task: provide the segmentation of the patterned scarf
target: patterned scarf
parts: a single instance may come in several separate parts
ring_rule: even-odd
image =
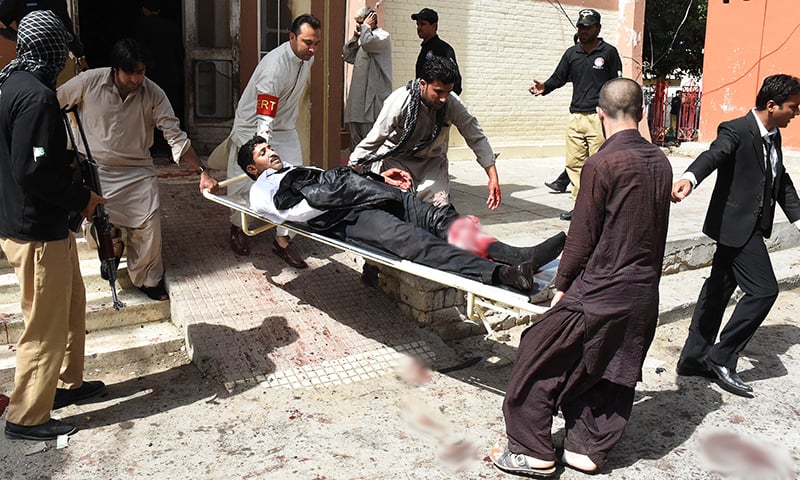
[[[31,12],[20,21],[17,34],[16,53],[16,58],[0,71],[0,85],[2,85],[12,72],[20,70],[43,75],[49,82],[50,86],[54,87],[58,75],[64,67],[68,53],[67,41],[69,36],[60,19],[50,10]]]
[[[406,106],[405,118],[403,132],[397,145],[382,155],[370,154],[358,161],[358,165],[365,166],[392,156],[400,152],[404,149],[415,129],[417,124],[421,93],[420,88],[420,80],[416,79],[408,83],[406,87],[410,92],[408,102]],[[435,140],[445,123],[447,103],[442,108],[437,111],[436,122],[431,136],[414,146],[410,151],[406,152],[411,157],[428,146]]]

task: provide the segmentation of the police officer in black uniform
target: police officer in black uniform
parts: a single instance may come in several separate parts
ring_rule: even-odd
[[[417,34],[423,41],[421,45],[421,49],[416,62],[416,78],[422,78],[424,71],[424,65],[427,59],[433,56],[437,56],[449,58],[455,63],[458,71],[458,66],[454,50],[451,45],[441,39],[437,34],[438,26],[438,13],[430,8],[424,8],[419,12],[411,15],[411,19],[417,22]],[[460,96],[462,89],[462,80],[460,71],[454,84],[453,92]]]
[[[596,112],[601,87],[610,79],[622,76],[622,66],[620,57],[615,47],[605,42],[598,36],[601,30],[600,15],[595,9],[584,9],[579,12],[579,18],[576,25],[578,30],[578,44],[570,47],[566,50],[553,74],[544,83],[534,80],[529,90],[532,95],[545,95],[569,82],[573,83],[572,99],[569,107],[571,115],[567,127],[567,153],[565,163],[570,180],[573,184],[572,195],[574,201],[578,196],[581,169],[587,158],[598,150],[604,140],[601,123]],[[572,210],[559,215],[562,220],[571,220]]]

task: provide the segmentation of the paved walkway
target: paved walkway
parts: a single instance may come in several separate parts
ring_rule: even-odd
[[[381,292],[366,287],[359,281],[360,259],[298,236],[295,244],[307,257],[309,270],[296,270],[287,266],[271,252],[272,232],[251,239],[253,253],[248,257],[237,257],[228,247],[227,210],[200,197],[195,178],[168,164],[160,169],[167,277],[172,298],[172,319],[186,330],[189,349],[201,371],[233,390],[237,384],[261,383],[299,388],[315,385],[348,383],[382,375],[407,352],[433,362],[438,339],[405,318]],[[503,196],[502,206],[493,212],[485,208],[486,175],[476,162],[455,162],[451,163],[453,202],[462,213],[478,214],[489,232],[512,244],[530,245],[569,227],[569,223],[559,220],[558,213],[572,208],[570,194],[553,194],[542,184],[558,175],[562,167],[560,158],[501,159],[498,164]],[[690,199],[672,208],[669,238],[674,241],[699,235],[712,183],[707,181]],[[691,159],[677,156],[670,158],[677,177]],[[690,295],[696,295],[698,284]]]
[[[114,368],[89,360],[88,376],[108,382],[108,396],[97,403],[67,407],[55,413],[80,427],[67,448],[26,456],[39,447],[32,442],[9,441],[0,436],[0,479],[130,479],[399,480],[510,480],[520,478],[498,472],[486,458],[490,447],[505,435],[501,406],[511,366],[496,362],[497,356],[513,356],[522,328],[514,327],[502,343],[470,339],[436,350],[438,366],[450,365],[456,355],[481,356],[484,361],[472,367],[444,374],[413,367],[412,363],[370,381],[292,389],[249,384],[229,395],[216,380],[207,379],[180,355],[162,356],[156,369],[142,371],[139,364]],[[800,414],[797,403],[800,380],[800,324],[797,318],[800,292],[782,292],[766,323],[757,332],[740,361],[742,378],[754,386],[756,398],[748,399],[731,395],[705,379],[675,377],[672,367],[689,325],[687,319],[660,327],[643,369],[643,381],[637,387],[632,419],[621,442],[612,452],[607,470],[592,478],[618,480],[793,480],[800,464]],[[567,469],[558,477],[564,480],[585,480],[591,477]],[[563,419],[555,418],[555,439],[563,438]],[[714,474],[714,464],[729,475]]]

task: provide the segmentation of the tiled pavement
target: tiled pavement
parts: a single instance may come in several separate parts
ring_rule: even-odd
[[[173,166],[160,169],[165,259],[173,320],[186,331],[187,346],[201,371],[220,381],[230,390],[241,384],[261,382],[279,386],[301,387],[334,383],[349,383],[385,374],[394,364],[408,354],[429,360],[434,356],[429,338],[410,320],[402,316],[388,297],[360,283],[360,259],[298,236],[296,246],[307,255],[308,270],[293,270],[271,253],[272,232],[267,232],[251,239],[252,254],[247,257],[238,257],[228,247],[228,210],[203,199],[196,188],[196,176],[177,175]]]
[[[271,252],[272,232],[251,239],[252,252],[249,257],[238,257],[228,248],[228,210],[202,198],[197,188],[197,177],[171,165],[159,166],[164,238],[164,250],[173,321],[185,330],[188,347],[198,368],[233,391],[239,384],[263,383],[294,388],[359,381],[383,374],[408,354],[429,361],[448,347],[401,314],[390,299],[360,282],[361,259],[298,236],[296,246],[307,255],[308,271],[289,268]],[[478,214],[489,232],[512,244],[528,245],[569,227],[557,217],[560,212],[571,208],[570,195],[551,194],[542,183],[559,175],[562,159],[551,158],[506,160],[501,158],[498,164],[504,203],[495,213],[485,209],[486,175],[475,162],[451,162],[453,202],[461,212]],[[671,240],[698,236],[713,182],[707,181],[690,199],[672,208],[669,236]],[[676,178],[685,169],[691,158],[671,157]]]

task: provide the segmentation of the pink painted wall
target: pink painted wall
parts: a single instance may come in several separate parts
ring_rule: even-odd
[[[699,140],[710,141],[716,137],[716,127],[722,122],[742,115],[754,107],[756,95],[764,77],[778,73],[783,73],[800,76],[800,64],[797,47],[800,43],[800,23],[797,19],[797,0],[730,0],[728,4],[721,0],[709,0],[703,75],[703,94]],[[784,148],[800,149],[800,116],[782,131]]]

